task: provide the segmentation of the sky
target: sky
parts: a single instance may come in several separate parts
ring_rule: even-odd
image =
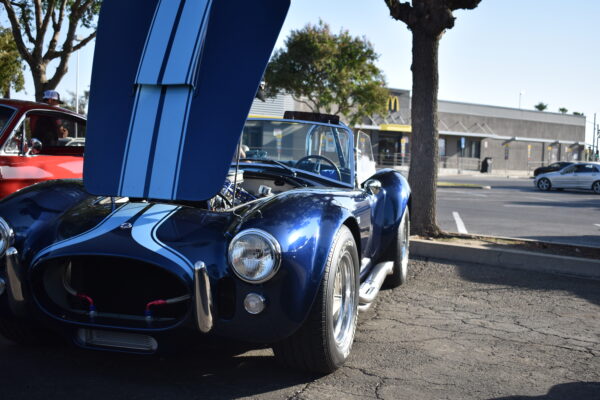
[[[440,43],[439,65],[440,73],[439,99],[518,108],[520,97],[522,109],[531,109],[539,102],[547,103],[549,112],[557,112],[560,107],[584,113],[587,117],[587,141],[591,144],[593,116],[597,111],[600,124],[600,43],[600,0],[483,0],[475,10],[462,10],[454,13],[457,18],[455,27],[444,34]],[[383,0],[292,0],[292,5],[277,44],[280,48],[292,29],[300,29],[308,23],[316,23],[321,19],[330,25],[334,31],[345,29],[355,36],[363,36],[371,42],[379,55],[378,65],[384,72],[389,87],[407,89],[412,88],[411,63],[411,34],[404,24],[391,18]],[[80,90],[89,87],[93,54],[93,44],[80,51]],[[76,57],[72,57],[69,73],[58,88],[61,93],[75,92]],[[14,96],[31,99],[35,93],[29,81],[25,92]]]

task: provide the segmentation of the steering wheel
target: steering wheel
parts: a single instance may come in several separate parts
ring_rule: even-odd
[[[342,178],[340,170],[334,162],[330,159],[324,156],[318,155],[307,155],[298,160],[295,165],[295,168],[302,169],[306,169],[298,167],[303,163],[312,158],[313,159],[318,159],[326,162],[332,166],[336,173],[338,177],[338,180],[342,181]],[[320,172],[313,168],[311,172]]]

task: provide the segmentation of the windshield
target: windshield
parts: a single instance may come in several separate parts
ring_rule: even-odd
[[[287,122],[275,120],[248,120],[244,128],[242,139],[243,158],[251,160],[270,160],[285,164],[286,166],[352,185],[352,137],[349,131],[341,127],[299,122]]]
[[[1,134],[4,130],[9,120],[11,119],[15,112],[14,110],[6,107],[0,106],[0,132]]]

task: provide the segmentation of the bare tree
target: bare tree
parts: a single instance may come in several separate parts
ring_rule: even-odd
[[[411,150],[411,163],[409,173],[409,180],[412,191],[412,223],[413,233],[425,236],[437,236],[441,233],[436,221],[436,195],[438,152],[438,136],[437,103],[439,82],[438,67],[438,56],[439,42],[445,30],[453,28],[455,22],[454,11],[460,9],[475,9],[482,0],[412,0],[412,3],[398,0],[384,0],[389,9],[392,18],[404,22],[413,34],[413,49],[412,68],[413,80],[411,113],[412,125]]]
[[[55,89],[67,72],[69,60],[72,53],[82,48],[92,41],[96,37],[95,18],[101,6],[101,0],[0,0],[10,22],[17,49],[25,62],[29,65],[34,83],[36,100],[42,100],[44,90]],[[58,64],[52,77],[48,77],[47,72],[48,66],[53,60],[58,60]],[[77,41],[77,32],[81,27],[93,29],[83,38]]]

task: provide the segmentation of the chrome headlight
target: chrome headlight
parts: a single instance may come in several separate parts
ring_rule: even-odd
[[[281,249],[279,244],[275,238],[267,232],[256,229],[250,229],[241,232],[234,237],[229,246],[229,261],[236,275],[241,279],[250,283],[261,283],[270,279],[276,274],[279,269],[281,261]]]
[[[0,257],[4,256],[7,249],[13,244],[14,238],[13,230],[7,222],[7,221],[0,217]]]

